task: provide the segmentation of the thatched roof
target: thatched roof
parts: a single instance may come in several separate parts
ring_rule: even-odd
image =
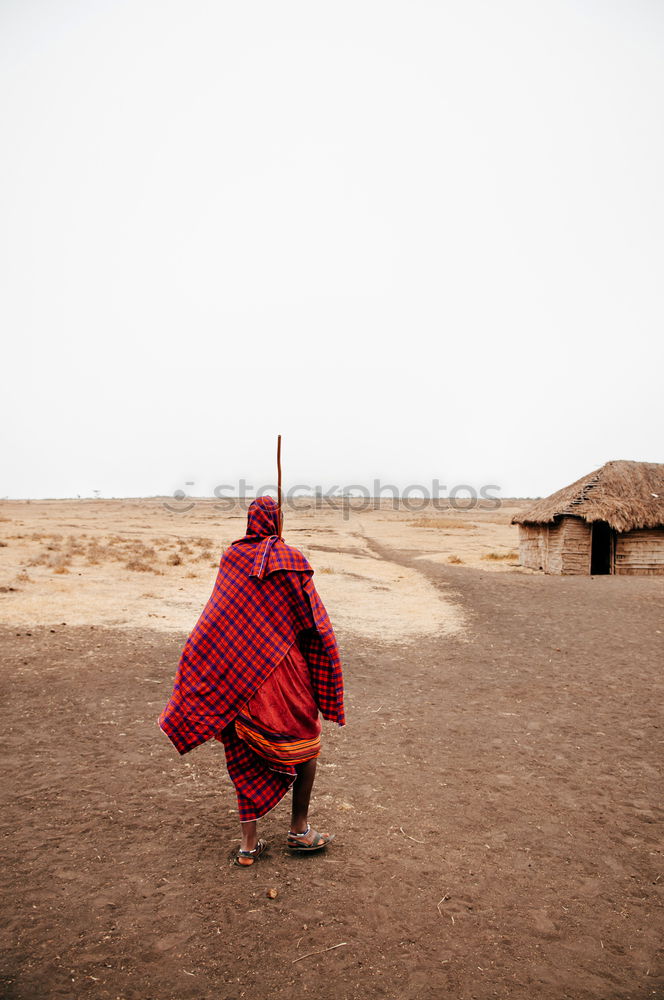
[[[620,532],[643,528],[664,527],[664,464],[618,460],[611,461],[572,484],[537,502],[524,512],[513,516],[512,523],[536,525],[549,523],[564,515],[578,516],[589,522],[600,520],[606,521],[611,527]]]

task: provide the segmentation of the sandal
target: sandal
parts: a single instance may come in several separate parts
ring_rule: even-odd
[[[260,838],[257,843],[257,847],[251,851],[246,851],[239,848],[233,857],[233,865],[240,867],[250,867],[265,853],[268,848],[268,842]]]
[[[325,847],[334,839],[334,835],[322,834],[312,830],[309,824],[303,833],[295,833],[289,831],[287,842],[287,847],[292,851],[299,853],[317,851]],[[312,843],[305,843],[297,838],[303,838],[310,834],[313,833],[313,839]]]

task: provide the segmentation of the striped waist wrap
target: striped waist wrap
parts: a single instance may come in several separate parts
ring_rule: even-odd
[[[308,666],[296,642],[291,647],[281,662],[235,719],[235,729],[237,736],[250,746],[258,755],[272,765],[291,767],[317,757],[321,747],[321,726],[318,709],[312,689]]]
[[[270,763],[277,766],[282,765],[293,766],[305,762],[318,756],[320,752],[321,744],[320,734],[314,738],[306,739],[297,739],[265,729],[254,720],[241,715],[235,719],[235,727],[237,735],[254,750],[257,754]]]

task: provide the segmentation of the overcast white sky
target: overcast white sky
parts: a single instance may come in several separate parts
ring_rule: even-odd
[[[546,495],[613,457],[663,462],[664,176],[664,5],[658,0],[437,0],[226,2],[217,0],[0,0],[0,320],[4,340],[2,496],[108,495],[209,494],[217,484],[271,481],[275,434],[283,433],[286,484],[413,483],[498,484],[505,495]]]

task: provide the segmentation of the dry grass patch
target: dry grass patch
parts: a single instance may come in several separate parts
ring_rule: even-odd
[[[409,522],[410,526],[415,527],[445,529],[450,530],[450,529],[473,530],[477,528],[475,523],[452,517],[433,517],[421,517]]]
[[[463,560],[456,554],[452,554],[447,558],[448,563],[453,564],[462,564]]]
[[[95,541],[88,544],[86,553],[85,554],[88,565],[96,565],[108,558],[108,550],[96,541]]]
[[[77,555],[85,554],[86,548],[85,543],[82,543],[79,539],[74,536],[69,536],[64,547],[64,551],[68,558]]]
[[[511,551],[506,553],[494,552],[485,553],[480,557],[484,560],[491,561],[509,561],[518,560],[519,556],[517,552]]]
[[[134,572],[151,572],[157,575],[164,575],[160,569],[156,550],[151,546],[147,546],[140,542],[133,542],[121,558],[125,558],[124,567]]]
[[[30,567],[34,567],[48,564],[49,558],[47,552],[43,551],[41,553],[37,554],[30,559],[27,564]]]
[[[125,568],[133,572],[150,572],[156,575],[163,575],[163,572],[153,564],[144,560],[135,558],[128,561],[124,564]]]

